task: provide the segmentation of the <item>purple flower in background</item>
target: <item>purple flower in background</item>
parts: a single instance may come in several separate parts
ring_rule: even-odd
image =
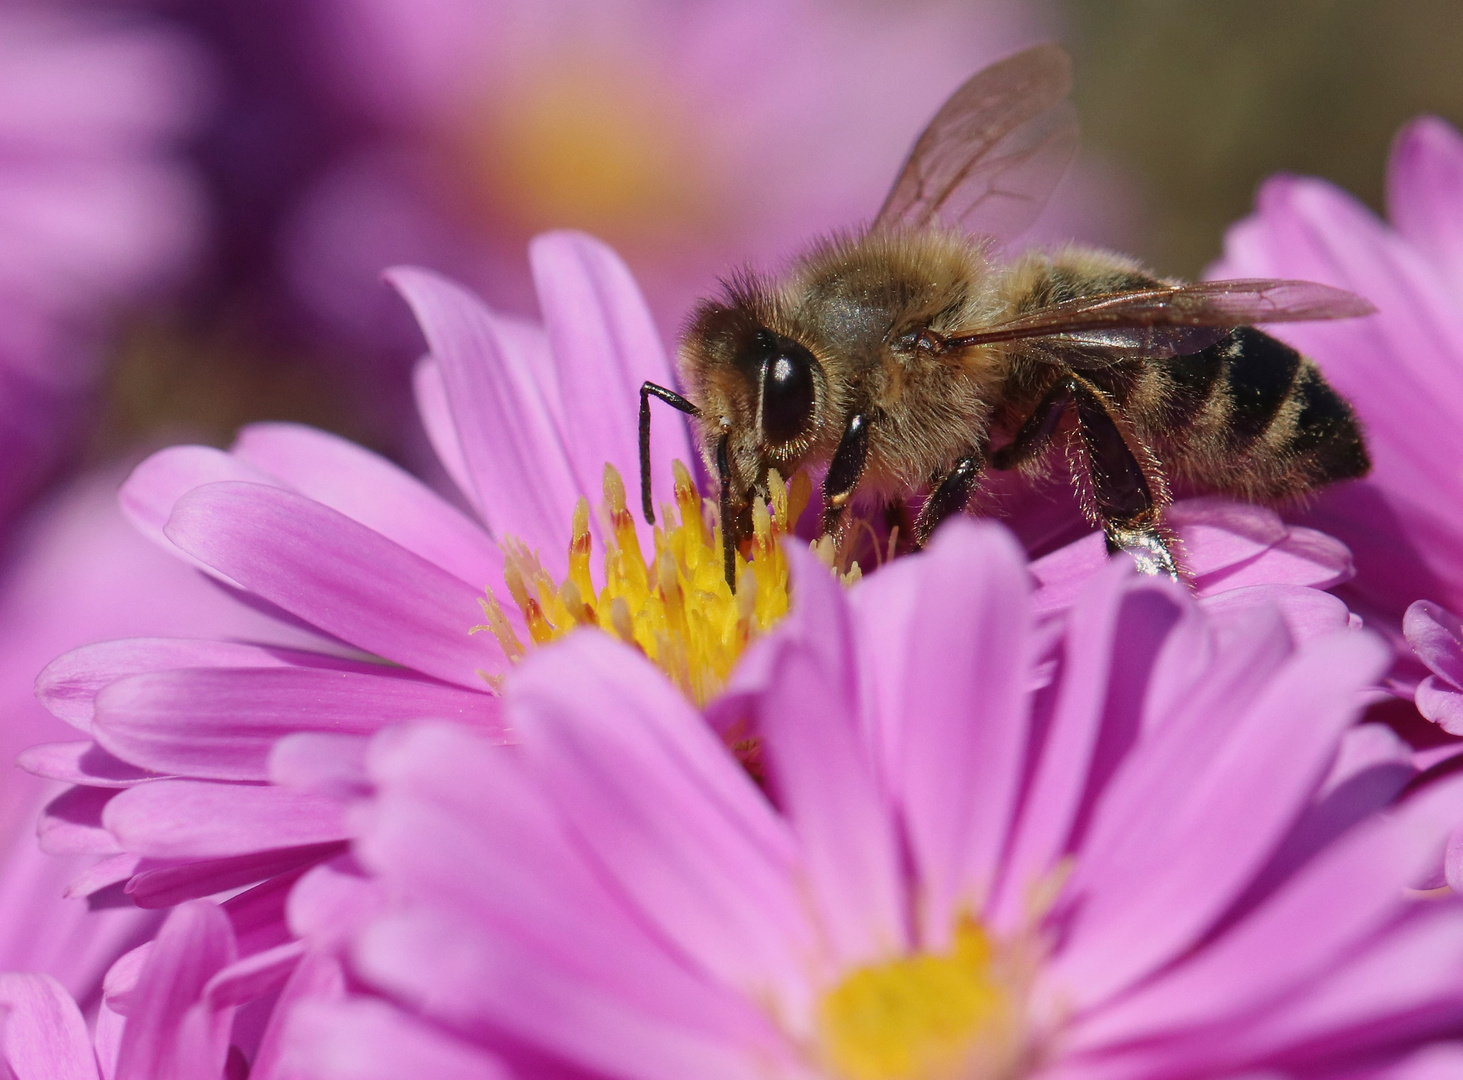
[[[64,458],[100,368],[103,337],[120,308],[146,300],[175,279],[198,244],[203,210],[195,178],[183,162],[177,145],[201,117],[207,89],[203,66],[192,44],[178,33],[141,19],[127,22],[54,6],[8,6],[0,15],[0,268],[0,513],[8,517]]]
[[[1390,663],[1390,651],[1373,634],[1341,630],[1298,645],[1266,603],[1207,616],[1182,589],[1113,563],[1091,581],[1055,638],[1035,618],[1020,552],[1000,527],[952,521],[930,547],[845,592],[808,556],[793,550],[797,606],[784,626],[753,647],[724,699],[759,746],[753,776],[654,667],[605,635],[582,633],[531,657],[506,683],[503,709],[521,747],[509,754],[463,725],[417,724],[378,734],[366,762],[374,793],[355,810],[357,866],[321,866],[302,879],[291,902],[307,940],[342,945],[355,997],[300,1006],[285,1024],[284,1062],[314,1078],[385,1076],[367,1063],[410,1048],[453,1077],[576,1073],[653,1080],[687,1077],[1147,1077],[1240,1075],[1378,1076],[1463,1022],[1463,899],[1408,891],[1435,863],[1463,802],[1463,780],[1443,781],[1379,815],[1412,774],[1404,747],[1383,727],[1353,727],[1365,689]],[[1457,1060],[1445,1045],[1404,1066]]]
[[[1417,599],[1431,599],[1452,610],[1463,610],[1463,393],[1463,138],[1440,120],[1425,117],[1405,128],[1396,141],[1388,171],[1389,227],[1349,195],[1318,179],[1276,177],[1261,187],[1256,214],[1231,228],[1223,260],[1210,270],[1213,276],[1278,276],[1321,281],[1353,290],[1378,306],[1378,314],[1345,326],[1294,323],[1274,331],[1317,360],[1331,382],[1353,402],[1365,427],[1375,469],[1367,479],[1323,492],[1302,519],[1347,544],[1356,559],[1357,577],[1341,592],[1362,614],[1382,616],[1377,628],[1395,635],[1404,610]]]

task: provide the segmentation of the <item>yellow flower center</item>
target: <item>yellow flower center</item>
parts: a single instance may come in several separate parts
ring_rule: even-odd
[[[774,472],[769,476],[770,505],[754,499],[750,559],[736,554],[737,589],[734,593],[724,579],[720,528],[708,526],[702,500],[685,465],[674,462],[674,507],[665,506],[654,532],[654,557],[644,558],[619,472],[607,464],[604,475],[604,505],[611,538],[604,559],[604,586],[596,588],[590,572],[591,543],[588,500],[581,498],[574,513],[567,579],[557,583],[521,541],[506,539],[505,583],[535,645],[546,644],[581,626],[596,626],[635,646],[662,668],[698,707],[719,692],[746,643],[784,617],[789,607],[788,568],[777,538],[790,532],[809,499],[810,483],[801,472],[786,486]],[[487,621],[469,632],[491,631],[510,660],[517,661],[525,652],[490,587],[481,602]]]
[[[990,941],[976,923],[962,919],[948,952],[918,954],[855,969],[821,999],[818,1018],[820,1042],[828,1071],[847,1080],[976,1080],[1005,1075],[1015,1061],[1015,1018],[1008,981],[1000,977]]]

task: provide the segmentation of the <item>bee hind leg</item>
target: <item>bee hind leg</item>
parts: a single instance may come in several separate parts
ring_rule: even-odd
[[[1041,454],[1049,444],[1066,410],[1073,400],[1074,380],[1066,378],[1060,380],[1050,389],[1023,424],[1012,441],[992,454],[991,463],[993,468],[1003,471],[1013,469]]]
[[[1160,521],[1160,505],[1154,494],[1154,488],[1102,398],[1083,379],[1071,379],[1094,508],[1103,526],[1109,553],[1129,552],[1141,573],[1180,580],[1178,568]]]
[[[963,510],[985,468],[986,454],[978,451],[958,460],[926,499],[915,522],[913,533],[913,544],[915,551],[923,548],[936,527],[947,518]]]

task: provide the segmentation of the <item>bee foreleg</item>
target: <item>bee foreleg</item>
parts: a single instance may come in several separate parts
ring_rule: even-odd
[[[1003,471],[1015,468],[1037,456],[1047,447],[1065,411],[1072,401],[1073,382],[1069,377],[1058,381],[1047,393],[1018,431],[1012,442],[996,451],[991,458],[991,467]]]
[[[1128,551],[1142,573],[1180,578],[1169,543],[1160,528],[1160,507],[1148,478],[1118,424],[1095,389],[1078,377],[1070,380],[1075,401],[1093,503],[1102,524],[1109,552]]]
[[[699,408],[677,393],[655,383],[647,381],[643,383],[640,392],[639,431],[639,459],[641,478],[642,507],[646,522],[653,525],[655,521],[652,503],[650,445],[650,413],[649,400],[652,395],[684,413],[691,415],[699,415]]]
[[[822,532],[826,535],[834,535],[840,527],[843,513],[864,471],[867,460],[870,422],[867,414],[856,412],[848,420],[843,434],[834,452],[824,482],[824,509]]]
[[[941,480],[922,506],[914,527],[913,544],[916,550],[924,547],[934,529],[947,518],[963,510],[969,499],[984,469],[985,457],[984,453],[976,452],[959,459],[954,466]]]

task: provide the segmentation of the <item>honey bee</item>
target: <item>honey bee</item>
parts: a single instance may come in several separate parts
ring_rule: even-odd
[[[922,546],[940,521],[963,510],[987,469],[1042,473],[1065,444],[1084,515],[1104,531],[1110,552],[1129,551],[1145,573],[1180,576],[1163,515],[1173,477],[1192,486],[1249,500],[1280,500],[1369,472],[1369,458],[1355,414],[1310,361],[1252,324],[1360,316],[1375,309],[1353,294],[1312,282],[1235,280],[1186,284],[1160,278],[1125,256],[1075,246],[1003,259],[999,243],[1032,222],[1075,155],[1078,131],[1070,102],[1071,61],[1061,47],[1033,46],[976,74],[956,91],[921,134],[878,215],[865,230],[816,242],[779,282],[746,271],[724,282],[724,295],[697,305],[679,348],[679,373],[688,396],[648,382],[640,392],[642,507],[650,522],[649,401],[653,396],[691,415],[709,468],[719,481],[727,582],[735,587],[733,550],[746,537],[749,500],[765,491],[769,467],[786,477],[802,466],[824,466],[822,530],[837,541],[854,495],[890,503],[927,492],[913,525],[913,546]]]

